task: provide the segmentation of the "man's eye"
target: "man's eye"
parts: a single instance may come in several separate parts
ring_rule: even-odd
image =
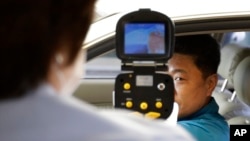
[[[180,81],[184,79],[180,77],[176,77],[174,80]]]

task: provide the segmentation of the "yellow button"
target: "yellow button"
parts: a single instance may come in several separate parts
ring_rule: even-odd
[[[163,106],[162,102],[159,102],[159,101],[155,103],[156,108],[160,109],[161,107],[162,109],[162,104]]]
[[[161,116],[161,114],[157,112],[149,112],[145,114],[145,117],[155,119]]]
[[[125,105],[126,105],[127,108],[132,108],[133,104],[132,101],[127,101]]]
[[[148,108],[148,104],[146,102],[142,102],[140,105],[140,107],[142,110],[146,110]]]
[[[123,87],[125,90],[129,90],[131,87],[132,86],[128,83],[125,83],[123,86]]]

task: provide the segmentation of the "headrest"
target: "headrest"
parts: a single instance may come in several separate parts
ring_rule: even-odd
[[[243,60],[240,62],[235,71],[234,76],[234,87],[236,91],[238,98],[246,104],[250,106],[250,56],[248,57],[247,57]]]
[[[234,83],[233,77],[235,70],[237,66],[245,57],[250,56],[250,48],[243,47],[239,45],[235,44],[229,44],[225,46],[221,49],[221,61],[218,70],[218,74],[220,74],[223,78],[228,79],[229,85],[233,85]]]

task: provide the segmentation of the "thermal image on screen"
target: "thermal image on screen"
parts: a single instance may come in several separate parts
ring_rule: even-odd
[[[125,23],[125,28],[124,33],[125,31],[124,46],[124,54],[135,55],[144,55],[151,54],[155,55],[160,54],[165,54],[165,28],[164,24],[160,23],[127,23],[126,25]]]

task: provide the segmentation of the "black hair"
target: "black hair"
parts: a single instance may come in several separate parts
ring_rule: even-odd
[[[202,72],[203,76],[203,78],[207,78],[208,76],[213,74],[217,74],[217,70],[220,62],[220,46],[218,43],[211,35],[207,34],[202,34],[198,35],[177,36],[175,40],[175,46],[174,53],[177,53],[187,55],[189,55],[194,58],[194,62],[198,69]]]
[[[48,75],[51,60],[52,60],[57,52],[63,49],[67,51],[68,58],[66,63],[69,65],[72,64],[81,48],[85,37],[92,20],[92,15],[94,12],[94,8],[95,0],[43,0],[39,1],[31,0],[11,0],[6,1],[0,1],[0,20],[1,18],[0,27],[0,67],[1,65],[0,74],[0,91],[1,89],[0,99],[16,98],[24,95],[27,91],[36,87],[43,81],[45,80]]]

